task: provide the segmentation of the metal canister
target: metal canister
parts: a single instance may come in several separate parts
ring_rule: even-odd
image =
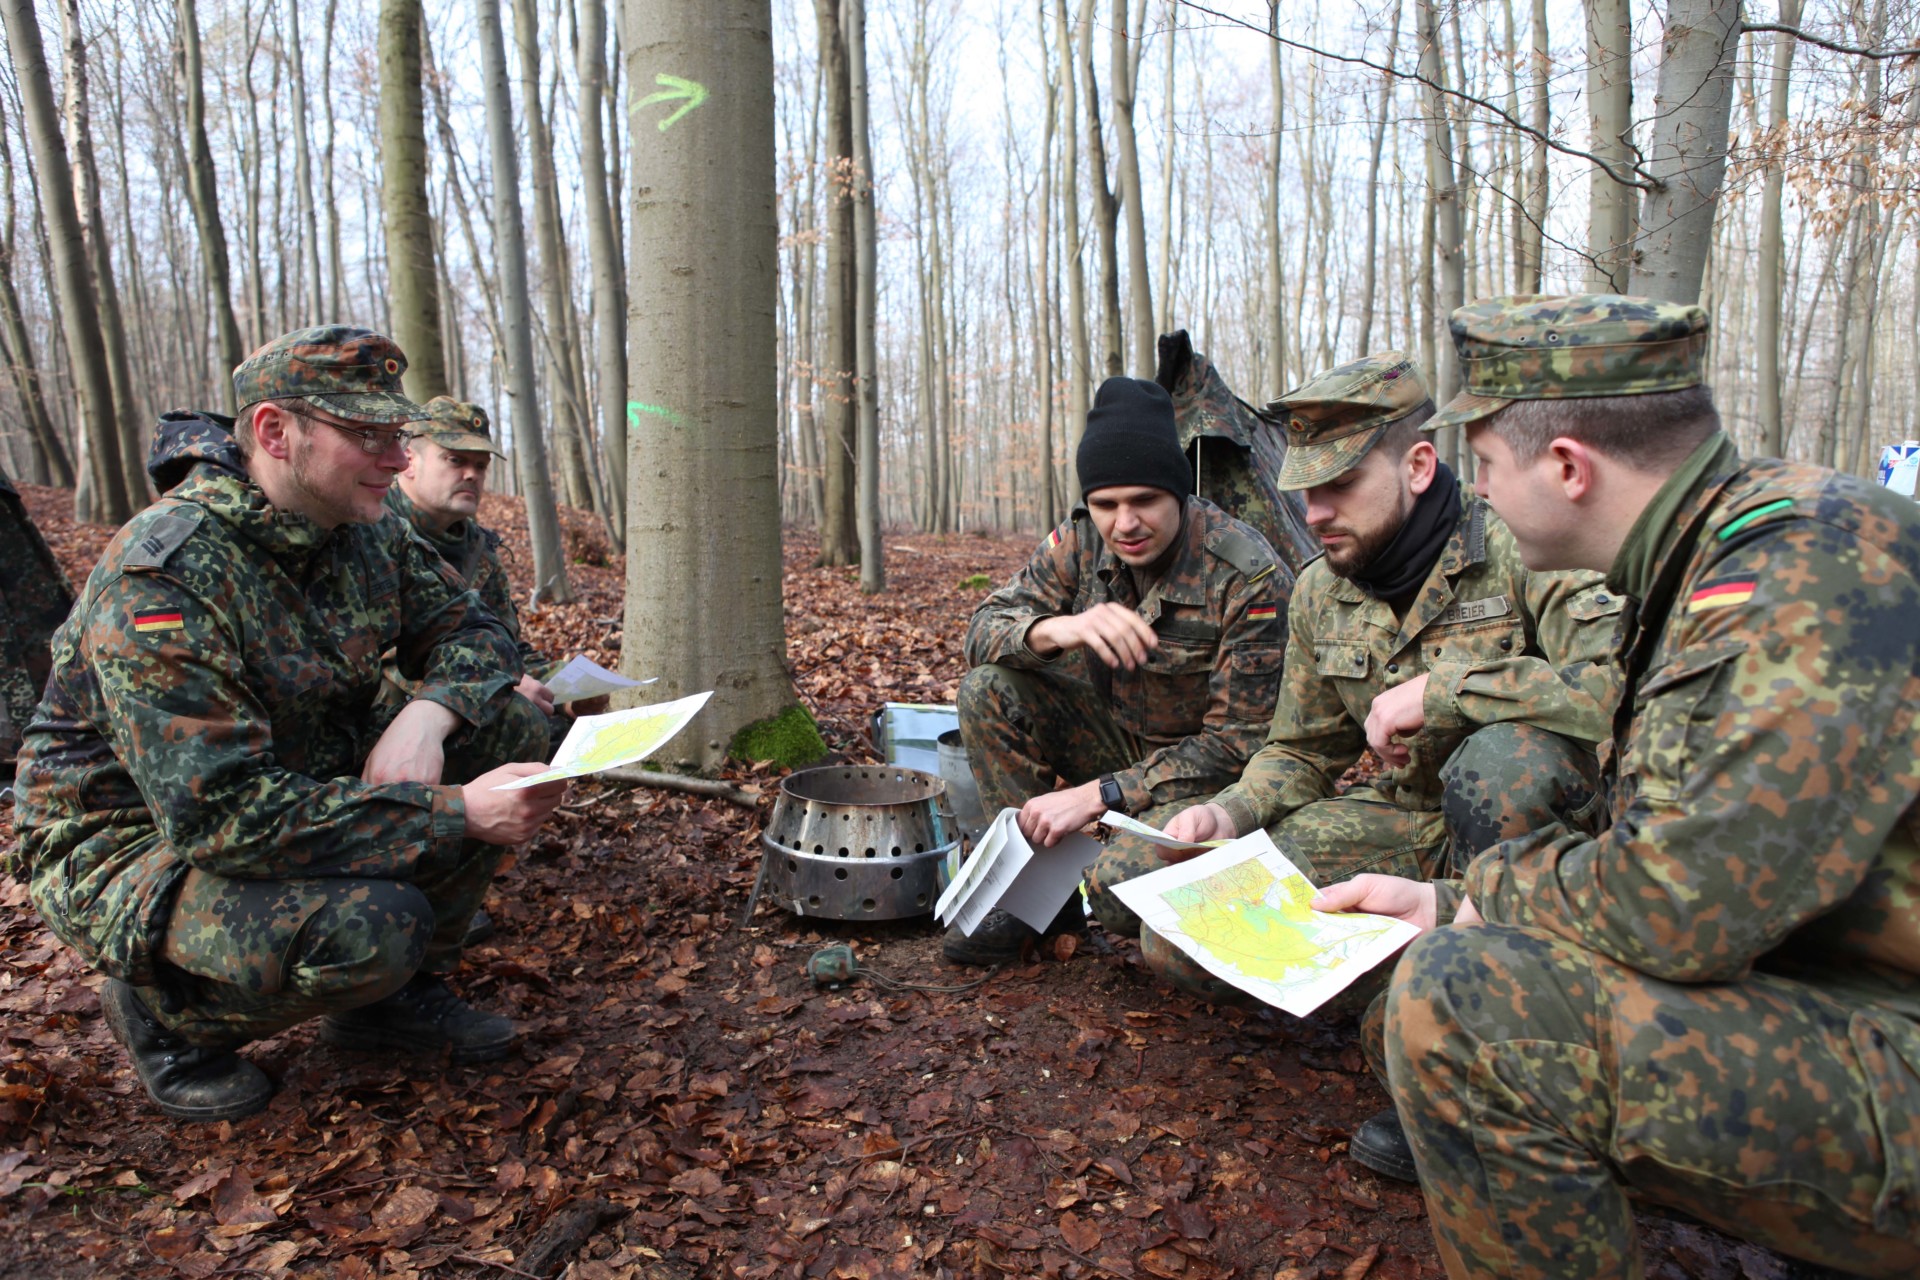
[[[886,920],[930,913],[943,885],[943,862],[959,847],[958,827],[947,804],[946,783],[936,775],[896,766],[828,766],[793,773],[783,781],[763,836],[762,893],[797,915],[845,920]]]

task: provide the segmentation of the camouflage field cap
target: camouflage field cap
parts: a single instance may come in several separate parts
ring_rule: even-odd
[[[408,365],[403,352],[390,338],[362,328],[334,325],[295,330],[260,347],[233,371],[233,384],[238,407],[266,400],[301,399],[344,419],[373,424],[398,424],[422,419],[426,411],[403,394],[401,377]]]
[[[1476,421],[1517,400],[1633,395],[1684,389],[1703,383],[1709,323],[1701,306],[1611,294],[1586,294],[1566,296],[1514,295],[1476,302],[1453,311],[1449,325],[1462,370],[1463,390],[1424,426],[1426,430]]]
[[[507,455],[491,440],[489,415],[476,404],[458,401],[448,396],[438,396],[427,401],[424,407],[424,425],[415,431],[415,435],[429,440],[445,449],[459,451],[483,451],[502,458]]]
[[[1327,483],[1358,464],[1392,424],[1430,402],[1430,391],[1416,364],[1402,352],[1390,351],[1364,356],[1320,374],[1267,405],[1262,414],[1284,425],[1288,447],[1277,485],[1283,491],[1299,490]]]

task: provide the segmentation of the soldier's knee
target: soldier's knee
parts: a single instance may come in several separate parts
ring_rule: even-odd
[[[1121,902],[1112,892],[1090,877],[1086,880],[1088,905],[1094,917],[1106,932],[1121,937],[1135,937],[1141,935],[1142,925],[1139,916]]]
[[[358,882],[307,920],[288,977],[292,987],[344,998],[346,1004],[369,1003],[401,988],[420,968],[437,919],[428,897],[414,885],[397,881],[371,880]]]
[[[971,721],[1000,716],[1009,698],[1018,698],[1021,688],[1020,673],[998,664],[990,663],[971,668],[960,682],[956,696],[956,705],[963,731]]]

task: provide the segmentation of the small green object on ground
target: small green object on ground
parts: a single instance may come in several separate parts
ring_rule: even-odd
[[[991,588],[993,582],[987,574],[974,574],[962,580],[959,585],[961,589],[970,590],[986,590]]]
[[[817,761],[827,754],[827,747],[810,712],[803,705],[796,703],[777,715],[748,725],[736,734],[729,746],[729,755],[737,760],[750,763],[769,760],[788,768],[797,768]]]

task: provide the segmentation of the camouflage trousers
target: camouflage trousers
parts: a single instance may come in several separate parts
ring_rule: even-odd
[[[1004,808],[1021,806],[1030,798],[1053,791],[1057,777],[1074,786],[1131,766],[1155,749],[1119,724],[1099,692],[1082,680],[988,663],[970,670],[956,695],[961,733],[980,792],[983,811],[990,819]],[[1109,932],[1131,937],[1140,933],[1140,919],[1113,895],[1110,886],[1164,866],[1156,845],[1125,833],[1114,833],[1083,878],[1092,913]],[[1132,816],[1149,825],[1161,828],[1180,811],[1205,801],[1208,792],[1156,805]],[[1218,787],[1228,786],[1232,778],[1221,778]]]
[[[191,868],[182,879],[159,951],[162,984],[137,991],[161,1022],[193,1044],[226,1046],[262,1039],[309,1019],[366,1005],[399,989],[417,972],[448,973],[460,965],[463,937],[507,849],[469,840],[456,860],[407,880],[359,878],[238,879]],[[546,743],[546,720],[530,703],[518,698],[493,726],[449,738],[443,778],[462,783],[509,761],[536,759]]]
[[[1414,1150],[1435,1235],[1449,1276],[1571,1279],[1641,1275],[1629,1197],[1683,1210],[1728,1233],[1855,1274],[1888,1278],[1920,1275],[1920,1063],[1901,1059],[1883,1029],[1899,1014],[1839,1001],[1806,983],[1760,973],[1735,982],[1684,984],[1658,980],[1539,931],[1498,924],[1440,929],[1417,939],[1399,961],[1387,999],[1385,1048],[1392,1095]]]
[[[1469,734],[1442,768],[1443,799],[1440,812],[1409,812],[1367,787],[1303,806],[1268,829],[1277,846],[1319,887],[1365,872],[1428,880],[1455,876],[1481,851],[1495,844],[1555,824],[1597,835],[1607,820],[1595,753],[1585,745],[1534,726],[1502,721]],[[1198,965],[1176,946],[1148,929],[1141,937],[1147,967],[1175,985],[1210,1002],[1249,1005],[1258,1003]],[[1339,996],[1336,1008],[1358,1011],[1383,990],[1389,964]]]

